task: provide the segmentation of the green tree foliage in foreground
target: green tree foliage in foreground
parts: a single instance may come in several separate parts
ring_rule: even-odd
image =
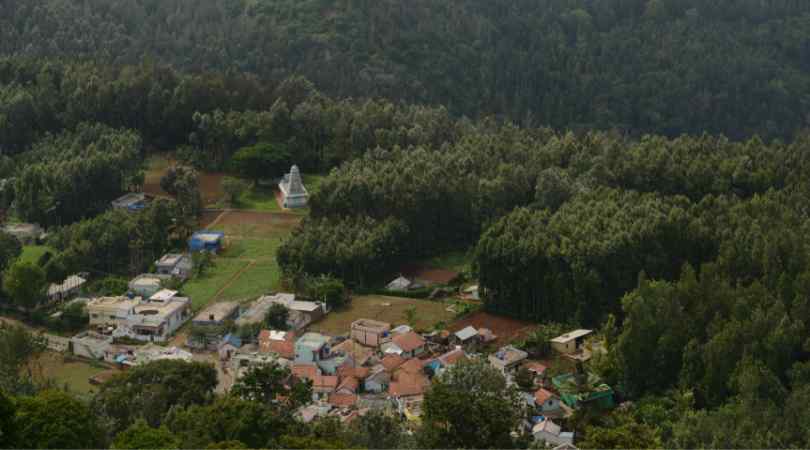
[[[60,449],[87,448],[98,448],[103,441],[103,436],[96,417],[87,405],[63,392],[47,390],[39,393],[35,396],[18,398],[15,426],[17,435],[16,447],[25,448]]]
[[[265,143],[260,143],[255,145],[243,148],[237,151],[231,159],[231,164],[234,170],[242,176],[257,182],[262,179],[273,179],[281,177],[289,168],[292,163],[292,157],[286,146],[277,144]]]
[[[116,435],[111,447],[115,449],[170,449],[179,448],[180,442],[177,437],[163,426],[156,428],[151,427],[142,419],[137,421],[131,426],[124,431]]]
[[[160,426],[169,409],[207,403],[211,400],[217,381],[217,373],[213,366],[197,362],[193,363],[171,360],[163,360],[148,365],[135,367],[105,383],[94,398],[92,407],[100,417],[110,424],[111,430],[117,432],[125,429],[137,419],[143,419],[151,426]]]
[[[485,361],[472,361],[462,360],[442,375],[425,396],[423,407],[423,416],[424,426],[421,431],[420,444],[428,448],[512,448],[514,444],[510,433],[519,427],[523,419],[522,411],[519,405],[523,402],[515,388],[507,386],[504,377]]]

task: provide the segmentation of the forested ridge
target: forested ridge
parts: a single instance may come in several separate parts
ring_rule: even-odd
[[[810,3],[785,0],[411,0],[199,0],[0,0],[0,207],[15,218],[45,225],[51,252],[35,263],[15,263],[21,244],[0,232],[1,299],[23,309],[37,305],[37,294],[18,281],[26,277],[44,285],[81,270],[123,277],[142,273],[160,254],[185,245],[203,206],[197,184],[198,171],[221,171],[253,179],[276,178],[294,162],[305,172],[326,175],[309,199],[310,213],[277,250],[277,260],[287,281],[336,280],[357,291],[378,289],[408,262],[465,251],[487,312],[536,322],[539,335],[582,327],[595,329],[606,350],[587,365],[627,403],[610,414],[579,410],[568,423],[582,448],[780,448],[810,446],[810,183],[810,136],[808,132]],[[35,385],[24,364],[43,348],[21,328],[0,327],[0,428],[0,446],[155,448],[324,448],[385,446],[392,448],[521,448],[529,443],[510,435],[522,420],[502,377],[474,364],[432,385],[421,428],[408,435],[397,420],[371,415],[348,426],[328,419],[304,427],[291,413],[307,395],[281,367],[261,368],[225,397],[214,393],[216,374],[210,366],[166,361],[128,371],[102,386],[90,403]],[[158,199],[137,214],[107,209],[111,199],[143,187],[146,155],[169,149],[178,161],[160,183],[173,199]]]
[[[683,133],[721,133],[737,139],[754,135],[789,138],[808,123],[810,4],[792,0],[455,0],[444,3],[426,0],[207,0],[190,2],[183,0],[3,0],[0,4],[0,54],[29,57],[84,58],[106,63],[135,64],[148,59],[184,70],[250,73],[267,82],[278,82],[296,73],[306,76],[324,92],[339,97],[381,97],[409,102],[444,105],[455,115],[479,116],[497,114],[522,124],[575,129],[618,129],[637,135],[648,132],[671,136]]]

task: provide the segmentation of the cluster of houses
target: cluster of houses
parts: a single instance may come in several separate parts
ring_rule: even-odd
[[[420,334],[406,325],[396,326],[372,319],[359,319],[352,323],[348,335],[334,337],[315,332],[301,332],[302,328],[291,327],[291,331],[262,329],[253,342],[246,342],[232,334],[223,335],[216,346],[220,361],[237,379],[250,367],[271,361],[289,369],[294,377],[312,382],[312,402],[298,410],[299,417],[305,421],[331,414],[347,421],[372,408],[386,408],[413,421],[419,421],[423,399],[433,379],[463,359],[484,357],[478,353],[484,343],[495,339],[490,330],[467,327],[454,333],[445,332]],[[489,364],[503,374],[513,384],[518,370],[527,369],[533,378],[534,390],[522,394],[531,414],[524,425],[535,438],[553,446],[574,444],[574,433],[563,431],[559,421],[587,404],[610,409],[613,405],[613,390],[595,379],[594,374],[587,374],[589,389],[580,389],[579,374],[566,374],[548,377],[546,363],[530,360],[528,353],[508,344],[486,357]],[[195,323],[217,325],[227,320],[253,320],[254,314],[249,310],[240,317],[234,304],[218,303],[206,309],[194,319]],[[552,346],[564,357],[576,362],[581,360],[586,337],[591,334],[591,330],[577,330],[552,340]],[[254,303],[258,316],[272,303],[286,304],[292,311],[297,305],[292,294],[278,294],[266,296]],[[310,302],[303,302],[296,310],[304,314],[311,312]]]

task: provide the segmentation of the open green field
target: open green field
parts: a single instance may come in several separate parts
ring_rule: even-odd
[[[191,280],[184,285],[183,292],[191,297],[193,308],[196,312],[215,300],[251,301],[261,295],[280,289],[281,273],[276,260],[276,252],[283,241],[300,221],[299,217],[290,214],[254,211],[230,210],[221,214],[209,229],[226,232],[226,247],[221,254],[216,257],[215,266],[203,277]]]
[[[308,329],[331,335],[348,334],[350,330],[351,323],[360,318],[372,319],[390,323],[395,326],[406,323],[406,310],[412,307],[416,307],[416,319],[415,328],[428,330],[440,322],[451,322],[454,318],[454,313],[447,311],[447,307],[453,304],[452,302],[435,301],[386,296],[371,295],[354,297],[349,306],[343,309],[331,312],[321,320],[311,325]]]
[[[227,286],[229,282],[233,281],[237,273],[248,266],[250,262],[236,259],[220,258],[216,258],[215,264],[203,276],[195,278],[186,282],[181,291],[192,299],[192,310],[198,311],[214,300],[221,289]]]
[[[95,391],[95,387],[89,383],[89,378],[108,369],[101,365],[96,365],[79,359],[67,358],[62,354],[51,352],[45,352],[35,361],[34,365],[43,381],[48,380],[52,380],[55,385],[60,388],[67,386],[70,391],[80,394],[89,394]]]
[[[278,212],[283,210],[279,206],[275,196],[276,192],[272,186],[255,185],[244,192],[239,198],[237,204],[232,206],[242,209],[258,211],[274,211]]]
[[[40,257],[44,254],[49,251],[55,253],[54,249],[47,246],[41,245],[27,245],[22,248],[22,252],[19,258],[20,261],[25,262],[37,263]]]

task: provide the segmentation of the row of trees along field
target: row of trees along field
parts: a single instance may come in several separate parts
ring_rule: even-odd
[[[252,74],[272,85],[294,74],[303,74],[332,96],[370,96],[447,106],[454,114],[475,116],[495,113],[524,124],[540,124],[560,128],[617,128],[636,134],[648,132],[672,136],[682,133],[721,133],[737,138],[758,134],[769,137],[790,136],[807,123],[810,5],[797,0],[718,0],[458,0],[444,3],[427,0],[204,0],[191,3],[183,0],[142,1],[114,0],[3,0],[0,21],[0,53],[12,56],[74,58],[117,64],[137,64],[145,58],[182,69],[200,72],[213,70]],[[140,116],[136,107],[129,113],[165,126],[167,138],[178,125],[156,114]],[[127,105],[141,105],[164,92],[148,91]],[[226,103],[247,105],[261,100],[234,95]],[[182,86],[180,97],[197,92],[200,83],[194,82]]]

